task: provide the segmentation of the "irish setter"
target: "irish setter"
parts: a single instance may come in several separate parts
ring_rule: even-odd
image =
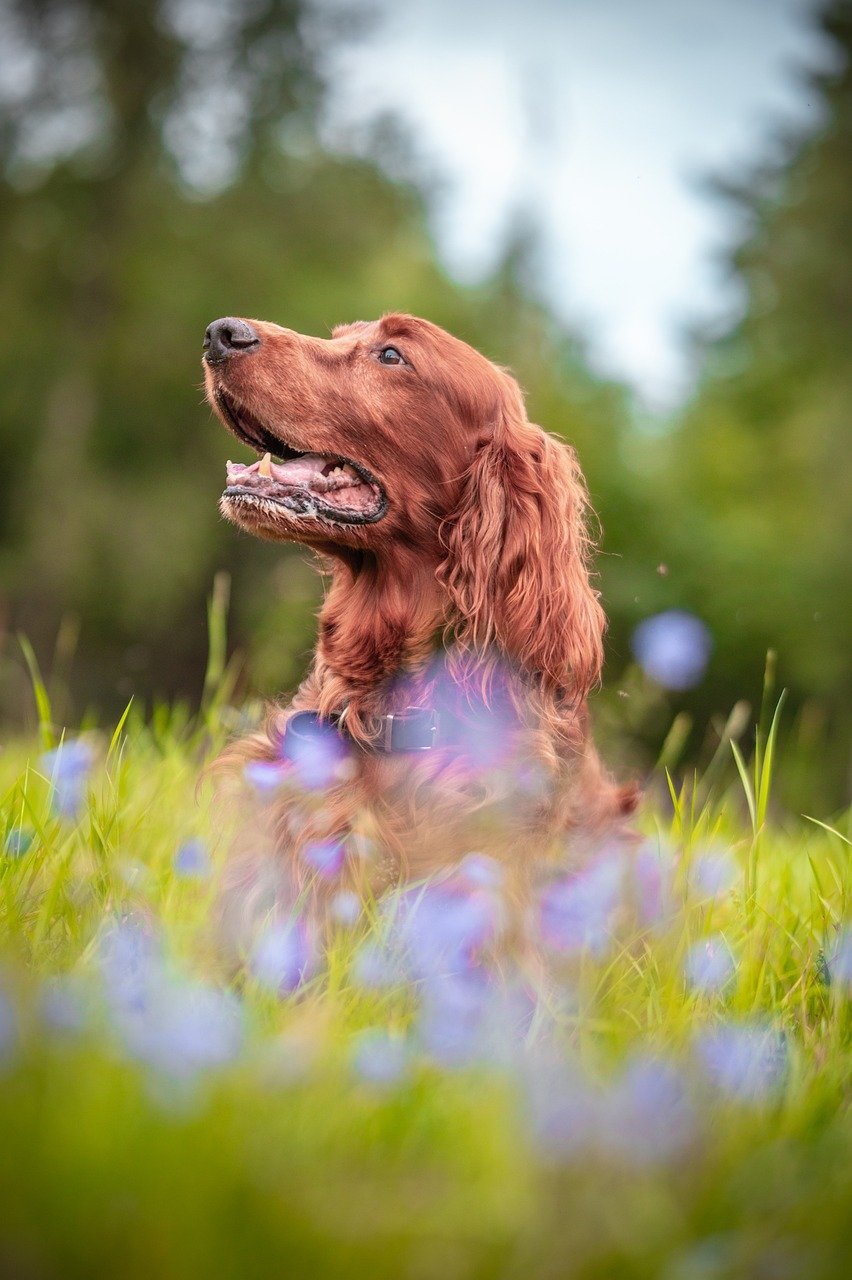
[[[304,335],[268,322],[225,317],[206,331],[204,363],[208,400],[229,431],[259,454],[252,464],[230,463],[220,511],[241,528],[264,539],[307,544],[329,579],[311,668],[291,701],[271,707],[265,730],[229,751],[262,783],[278,860],[302,886],[307,872],[319,880],[369,881],[371,890],[454,866],[470,850],[486,851],[520,882],[554,864],[579,863],[596,847],[622,834],[638,797],[634,787],[618,787],[603,770],[590,735],[587,696],[600,677],[605,617],[589,575],[588,497],[573,448],[528,421],[521,392],[509,373],[436,325],[407,314],[386,314],[381,320],[338,326],[329,340]]]

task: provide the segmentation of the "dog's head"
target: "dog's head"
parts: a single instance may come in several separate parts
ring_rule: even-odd
[[[335,329],[329,340],[306,336],[267,322],[229,318],[216,321],[207,330],[204,359],[207,394],[213,408],[231,432],[259,454],[251,465],[230,464],[220,507],[228,519],[263,538],[303,542],[326,552],[368,552],[391,564],[403,549],[433,560],[457,642],[475,649],[495,644],[552,687],[583,694],[596,679],[600,668],[603,615],[587,575],[586,494],[573,450],[528,421],[517,382],[475,350],[428,321],[392,313],[375,322],[360,322]]]

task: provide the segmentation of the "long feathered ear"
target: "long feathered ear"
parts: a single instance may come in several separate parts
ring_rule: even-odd
[[[592,547],[587,528],[589,502],[574,450],[527,421],[521,391],[513,379],[503,374],[505,386],[495,430],[481,440],[465,483],[460,505],[442,526],[442,541],[447,553],[437,575],[449,594],[456,640],[462,649],[482,651],[496,644],[508,658],[539,679],[544,689],[582,700],[598,680],[602,664],[605,616],[589,580],[588,563]]]

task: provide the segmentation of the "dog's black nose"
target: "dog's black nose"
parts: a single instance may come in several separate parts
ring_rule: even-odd
[[[222,361],[237,353],[251,352],[260,346],[260,338],[253,328],[243,320],[233,317],[224,317],[213,322],[207,328],[203,347],[207,361],[213,363]]]

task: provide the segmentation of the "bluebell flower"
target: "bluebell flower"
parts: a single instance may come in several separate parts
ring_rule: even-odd
[[[705,1033],[696,1040],[696,1050],[698,1058],[712,1083],[724,1094],[739,1101],[757,1103],[770,1099],[780,1091],[785,1081],[788,1063],[786,1038],[769,1024],[757,1023],[730,1023]]]
[[[17,1014],[11,999],[0,986],[0,1066],[10,1061],[14,1056],[17,1049],[19,1037]]]
[[[367,940],[358,949],[354,958],[352,973],[353,980],[357,985],[369,990],[383,990],[396,986],[402,981],[404,976],[399,965],[392,956],[388,948],[381,946],[375,941]]]
[[[358,921],[362,912],[362,903],[359,895],[351,891],[339,891],[332,899],[330,905],[330,915],[335,922],[343,926],[350,927]]]
[[[620,1078],[611,1089],[605,1104],[603,1142],[609,1151],[632,1164],[647,1165],[663,1162],[679,1154],[693,1137],[695,1130],[695,1114],[682,1073],[671,1062],[643,1054],[635,1057],[627,1064]]]
[[[84,739],[68,739],[41,757],[41,768],[51,781],[51,803],[54,814],[61,817],[76,818],[83,806],[87,782],[94,758],[92,746]]]
[[[127,915],[108,924],[101,936],[99,946],[99,966],[109,1000],[114,1007],[125,1009],[141,1009],[145,1007],[160,976],[163,961],[162,948],[158,934],[148,922],[135,915]]]
[[[494,858],[482,853],[469,853],[464,857],[459,865],[458,872],[459,878],[472,888],[481,888],[495,890],[501,889],[504,878],[504,869]]]
[[[333,725],[314,724],[309,734],[288,741],[288,753],[286,763],[292,768],[295,779],[304,790],[313,791],[324,790],[350,777],[352,765],[350,750],[345,740]]]
[[[427,1054],[443,1066],[456,1067],[494,1060],[498,1047],[500,1026],[498,1017],[499,995],[493,981],[482,967],[471,967],[456,973],[432,975],[418,985],[420,1005],[417,1027],[418,1040]]]
[[[591,866],[580,872],[555,881],[542,892],[539,904],[539,921],[542,940],[555,951],[574,956],[586,952],[597,958],[603,957],[612,945],[614,917],[623,900],[624,862],[618,855],[606,854]]]
[[[685,961],[685,971],[687,982],[693,989],[707,994],[720,992],[731,982],[736,970],[736,964],[727,941],[722,934],[716,934],[697,942],[690,948]]]
[[[243,773],[246,780],[258,793],[264,794],[273,792],[281,787],[286,778],[286,769],[281,763],[272,761],[258,760],[247,763],[244,768]]]
[[[86,1028],[89,1017],[87,993],[81,982],[72,976],[63,975],[44,982],[40,995],[39,1006],[42,1021],[49,1030],[64,1036],[77,1036]]]
[[[570,1161],[584,1156],[594,1145],[600,1131],[603,1114],[603,1100],[599,1090],[594,1087],[576,1062],[565,1056],[560,1047],[549,1044],[529,1054],[522,1064],[522,1081],[527,1114],[532,1138],[541,1155],[549,1160]]]
[[[360,1033],[355,1037],[351,1057],[353,1069],[358,1077],[373,1086],[386,1087],[399,1083],[405,1075],[409,1067],[410,1055],[408,1045],[401,1037],[393,1036],[383,1029],[371,1028]]]
[[[35,834],[30,830],[19,828],[12,828],[7,834],[5,841],[5,851],[11,857],[20,857],[27,853],[32,846]]]
[[[420,977],[436,973],[457,971],[474,962],[484,947],[498,935],[503,925],[499,904],[492,893],[482,890],[470,890],[460,883],[444,882],[412,888],[389,904],[391,945],[396,947],[411,976]]]
[[[315,941],[311,932],[304,920],[296,918],[271,924],[263,933],[254,946],[250,960],[251,971],[260,984],[268,990],[281,995],[291,993],[313,976],[318,964]]]
[[[244,1032],[242,1007],[234,996],[205,983],[169,976],[163,971],[146,1008],[118,1017],[115,1021],[125,1048],[131,1055],[166,1076],[179,1080],[190,1079],[202,1072],[223,1066],[236,1058],[242,1045]]]
[[[655,840],[645,840],[635,853],[630,864],[630,873],[633,883],[637,911],[641,922],[647,925],[661,924],[671,917],[673,909],[672,892],[673,862],[671,849]]]
[[[739,872],[739,867],[730,850],[723,848],[701,850],[693,859],[690,871],[690,882],[696,892],[702,896],[716,898],[728,892],[736,882]]]
[[[702,621],[690,613],[674,609],[646,618],[634,629],[631,645],[636,660],[648,676],[667,689],[680,691],[692,688],[700,681],[706,669],[712,647],[712,637]]]
[[[841,930],[830,953],[826,958],[828,972],[832,986],[845,995],[852,995],[852,926],[846,925]]]
[[[307,843],[302,850],[302,858],[321,876],[328,879],[336,878],[343,869],[346,855],[346,847],[342,840],[335,839]]]
[[[175,872],[182,878],[203,880],[209,877],[211,873],[211,862],[209,853],[206,843],[198,838],[192,838],[183,842],[178,848],[175,854],[173,863]]]

